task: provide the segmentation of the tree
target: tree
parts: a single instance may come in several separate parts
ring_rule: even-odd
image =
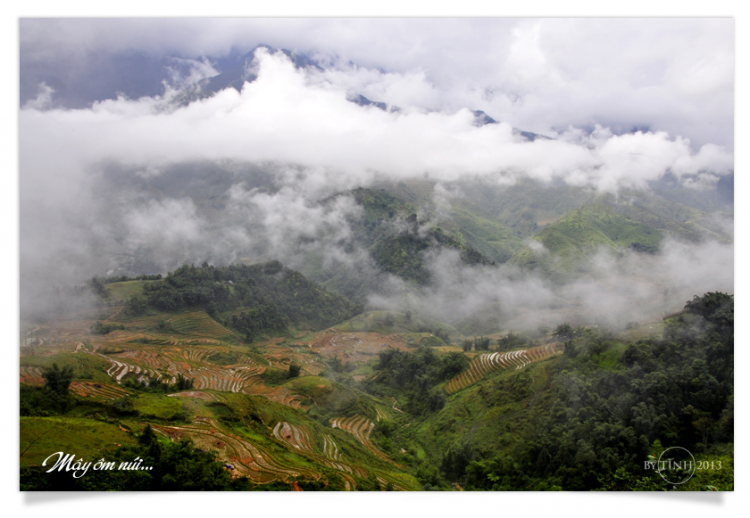
[[[482,337],[478,338],[475,338],[474,343],[475,350],[479,351],[480,350],[485,350],[485,351],[489,350],[490,340],[490,338]]]
[[[156,435],[148,423],[138,438],[138,444],[146,450],[145,460],[150,461],[151,465],[156,465],[161,456],[161,448]],[[153,466],[158,470],[158,466]]]
[[[440,469],[448,480],[457,481],[463,477],[468,466],[474,459],[474,451],[472,446],[468,441],[464,441],[460,444],[455,444],[450,447],[443,457]]]
[[[73,377],[73,370],[71,366],[66,366],[61,370],[56,363],[53,363],[52,369],[48,369],[41,375],[45,380],[45,384],[44,386],[47,391],[55,395],[65,397],[69,394],[69,387]]]
[[[289,378],[293,378],[299,376],[301,372],[301,366],[300,366],[296,364],[292,363],[289,368],[289,375],[288,373]]]
[[[138,315],[145,312],[148,306],[147,301],[143,298],[133,294],[128,303],[128,311],[134,315]]]
[[[97,321],[90,326],[89,330],[91,334],[98,335],[104,335],[109,333],[115,330],[124,330],[124,324],[106,323],[102,323],[101,321]]]
[[[110,293],[106,292],[104,279],[100,277],[94,277],[88,282],[93,291],[99,296],[103,298],[108,298]]]
[[[181,391],[186,390],[192,389],[194,386],[194,380],[186,378],[182,374],[178,374],[176,385],[176,389]]]
[[[571,339],[574,335],[574,331],[572,327],[569,323],[565,323],[558,325],[553,334],[558,338],[565,340]]]
[[[395,324],[393,316],[389,313],[386,317],[384,323],[386,325],[384,326],[389,328],[394,326],[394,322]]]
[[[45,380],[44,390],[52,408],[60,412],[64,412],[68,406],[69,387],[74,375],[72,367],[66,365],[61,371],[55,362],[52,368],[45,371],[42,375]]]

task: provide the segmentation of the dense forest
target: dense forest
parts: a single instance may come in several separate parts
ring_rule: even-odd
[[[249,343],[260,333],[280,332],[294,326],[322,329],[356,315],[362,308],[352,303],[342,296],[325,290],[299,273],[286,268],[276,260],[264,264],[215,267],[205,263],[200,267],[185,265],[170,273],[162,280],[145,284],[143,296],[133,296],[129,303],[130,311],[137,314],[151,308],[161,311],[174,311],[186,308],[202,308],[226,326],[241,332]]]
[[[560,325],[556,334],[566,338],[562,358],[553,365],[546,408],[536,414],[533,434],[517,439],[511,448],[499,449],[485,446],[470,435],[436,434],[437,454],[418,468],[426,488],[447,488],[449,483],[458,483],[463,489],[488,490],[522,490],[663,489],[668,487],[654,472],[644,472],[643,463],[649,456],[671,446],[680,446],[700,455],[706,453],[721,457],[734,440],[733,371],[733,295],[710,293],[688,302],[681,313],[668,319],[664,337],[625,342],[604,331]],[[381,352],[379,366],[384,372],[364,386],[373,394],[401,394],[408,402],[403,409],[416,417],[437,417],[446,400],[438,385],[453,373],[465,368],[466,362],[453,353],[440,356],[426,347],[413,353]],[[524,401],[532,396],[530,376],[521,374],[506,383],[488,383],[478,391],[487,408],[512,400]],[[417,436],[396,433],[388,439],[408,445]]]

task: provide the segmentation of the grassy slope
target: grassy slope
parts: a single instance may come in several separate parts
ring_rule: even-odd
[[[104,447],[115,443],[122,444],[132,444],[136,441],[117,425],[84,418],[60,417],[20,417],[20,428],[21,467],[32,465],[39,465],[52,453],[59,451],[74,454],[89,460],[98,460],[97,453]]]
[[[111,301],[128,301],[133,296],[138,296],[143,294],[145,284],[157,282],[158,281],[148,281],[137,280],[131,281],[113,283],[105,285],[105,290]]]
[[[587,258],[601,248],[609,249],[614,251],[629,247],[638,247],[643,250],[656,251],[663,236],[663,232],[655,228],[635,221],[618,213],[612,208],[603,204],[592,204],[566,213],[556,222],[543,229],[534,239],[544,245],[545,249],[560,259],[553,265],[551,259],[535,252],[527,246],[518,251],[511,261],[525,267],[541,266],[566,272],[573,271],[581,267]]]
[[[111,364],[102,358],[83,353],[63,353],[52,356],[44,355],[22,355],[20,361],[20,366],[29,366],[38,367],[42,370],[49,368],[55,363],[61,368],[68,366],[73,369],[74,379],[80,379],[92,382],[111,383],[111,378],[105,374]]]
[[[462,336],[453,326],[436,320],[414,315],[408,321],[405,313],[393,311],[369,311],[336,325],[335,329],[345,332],[349,331],[368,332],[376,332],[389,334],[396,333],[418,333],[420,328],[439,329],[444,329],[452,335]],[[389,315],[393,320],[393,325],[389,327],[386,324],[386,320]]]
[[[468,243],[488,257],[500,262],[504,260],[488,251],[488,245],[502,252],[520,248],[522,239],[533,236],[568,212],[586,205],[605,204],[634,221],[648,225],[682,239],[693,241],[706,237],[722,240],[732,239],[711,228],[706,210],[723,210],[731,215],[732,207],[715,200],[708,204],[697,202],[706,199],[706,192],[696,199],[696,190],[684,188],[659,189],[653,192],[623,190],[618,197],[568,185],[545,185],[529,180],[519,180],[514,186],[468,180],[448,185],[457,189],[460,195],[451,199],[447,223],[440,223],[450,230],[457,230],[466,236]],[[415,205],[431,207],[435,182],[421,180],[382,185],[386,191]],[[484,227],[486,233],[477,231],[477,226]]]
[[[406,430],[408,440],[422,448],[435,464],[439,465],[443,455],[450,447],[466,441],[470,442],[476,451],[490,452],[511,450],[515,445],[526,440],[535,433],[537,419],[545,414],[553,401],[549,383],[552,373],[550,367],[556,358],[530,365],[522,371],[496,371],[477,383],[459,391],[449,397],[444,408],[438,412],[414,424]]]

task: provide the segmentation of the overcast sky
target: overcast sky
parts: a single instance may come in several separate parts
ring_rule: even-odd
[[[496,119],[526,130],[549,134],[574,126],[589,128],[599,124],[619,132],[640,128],[688,138],[694,148],[711,143],[733,148],[734,76],[734,20],[728,18],[680,19],[526,19],[470,18],[460,19],[22,19],[20,27],[22,86],[39,76],[39,69],[57,77],[58,83],[76,87],[76,77],[94,77],[127,86],[131,72],[116,59],[139,52],[156,58],[173,55],[192,59],[207,56],[214,63],[234,49],[245,53],[260,43],[317,56],[348,77],[338,78],[382,100],[434,110],[482,109]]]
[[[20,25],[21,93],[28,92],[20,114],[22,205],[48,204],[47,193],[58,193],[62,185],[77,184],[103,161],[139,167],[153,175],[170,163],[203,160],[288,163],[315,170],[315,182],[342,189],[369,184],[376,174],[396,179],[427,174],[439,180],[453,180],[470,175],[491,176],[508,183],[521,175],[614,191],[621,187],[642,187],[670,172],[694,186],[707,187],[734,170],[733,133],[734,21],[725,19],[23,19]],[[282,53],[259,52],[251,66],[259,78],[238,91],[231,89],[181,108],[172,103],[177,89],[219,72],[231,50],[242,54],[262,43],[313,56],[323,69],[296,69]],[[391,113],[349,102],[352,95],[359,95],[400,108]],[[500,123],[477,128],[471,112],[481,108]],[[555,139],[526,142],[514,134],[514,128],[541,133]],[[24,181],[33,182],[34,191],[24,190]]]

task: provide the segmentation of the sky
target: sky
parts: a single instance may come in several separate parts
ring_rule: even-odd
[[[618,132],[641,128],[687,138],[695,148],[710,143],[733,149],[734,77],[734,20],[730,18],[616,19],[513,19],[493,18],[433,19],[64,19],[22,20],[20,27],[22,93],[28,94],[36,85],[26,83],[40,77],[40,68],[56,79],[59,90],[86,86],[76,83],[76,78],[127,85],[129,70],[117,60],[136,53],[154,58],[173,56],[194,59],[206,57],[215,62],[232,51],[247,52],[261,43],[318,57],[337,66],[337,81],[387,103],[451,112],[462,108],[481,109],[497,120],[528,131],[550,134],[563,132],[570,126],[590,128],[598,124]]]
[[[641,186],[668,171],[704,184],[733,171],[734,103],[734,23],[732,19],[75,19],[22,19],[20,23],[21,145],[22,175],[51,171],[50,159],[66,181],[90,164],[102,160],[125,161],[151,167],[182,160],[219,159],[285,161],[324,169],[343,183],[361,183],[374,173],[403,177],[427,173],[446,180],[470,174],[526,174],[539,179],[562,178],[569,183],[613,191],[621,186]],[[226,91],[210,99],[176,109],[169,104],[174,91],[218,72],[223,58],[231,52],[242,54],[262,43],[311,56],[323,65],[324,71],[296,71],[281,53],[260,52],[254,64],[260,77],[240,92]],[[399,109],[388,113],[346,102],[355,94]],[[539,133],[554,138],[520,146],[512,128]],[[472,110],[483,110],[501,124],[475,128]]]

